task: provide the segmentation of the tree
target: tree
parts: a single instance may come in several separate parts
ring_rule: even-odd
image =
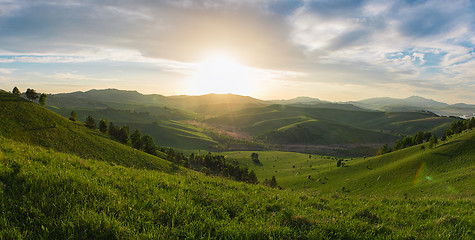
[[[256,175],[254,171],[252,170],[251,170],[248,175],[248,182],[250,183],[257,184],[258,182],[257,176]]]
[[[118,137],[119,141],[123,143],[123,144],[127,144],[127,143],[129,139],[129,137],[130,129],[128,125],[125,125],[121,127],[119,131]]]
[[[133,147],[137,149],[142,149],[143,145],[142,139],[141,138],[141,134],[139,129],[136,129],[133,134],[130,135],[131,142]]]
[[[260,164],[260,162],[258,158],[258,153],[252,153],[251,156],[252,161],[257,164]]]
[[[341,159],[337,161],[337,167],[343,166],[342,165],[342,160]]]
[[[437,137],[434,135],[433,134],[429,140],[429,147],[431,148],[437,144],[438,142]]]
[[[69,118],[69,120],[74,121],[78,120],[77,119],[77,113],[74,111],[72,111],[70,115],[71,115]]]
[[[96,128],[96,124],[97,126],[95,119],[93,117],[89,116],[86,118],[85,125],[85,126],[91,129],[92,129]]]
[[[275,176],[272,176],[272,177],[269,183],[269,186],[273,188],[277,187],[277,182]]]
[[[110,122],[108,127],[108,131],[110,135],[110,136],[116,139],[118,139],[119,133],[119,128],[112,123],[114,122]]]
[[[141,141],[143,145],[143,150],[147,153],[151,154],[155,154],[156,150],[156,146],[152,137],[148,135],[144,135],[141,140]]]
[[[15,86],[12,91],[13,94],[17,96],[20,96],[21,94],[20,90]]]
[[[31,101],[34,101],[39,97],[37,92],[33,89],[30,89],[28,88],[25,94],[26,94],[27,99]]]
[[[41,106],[45,106],[46,101],[47,99],[47,95],[43,93],[39,96],[39,103]]]
[[[101,119],[99,123],[99,129],[103,134],[107,133],[108,125],[108,121],[103,119]]]
[[[378,151],[377,155],[379,155],[377,156],[385,154],[389,152],[390,152],[390,150],[387,144],[384,144]]]

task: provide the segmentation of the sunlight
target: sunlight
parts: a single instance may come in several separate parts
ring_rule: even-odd
[[[223,94],[230,93],[242,95],[249,95],[253,87],[253,84],[255,77],[251,69],[240,64],[238,60],[230,54],[222,53],[218,54],[214,54],[209,56],[199,63],[197,63],[196,68],[197,72],[192,78],[189,85],[189,91],[194,94],[203,94],[212,93]]]

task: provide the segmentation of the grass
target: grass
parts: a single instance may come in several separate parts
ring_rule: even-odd
[[[163,169],[168,168],[169,163],[159,158],[131,148],[117,142],[111,140],[97,130],[91,130],[85,127],[83,123],[79,122],[73,122],[57,114],[34,103],[8,93],[0,93],[0,134],[8,138],[25,143],[42,146],[48,148],[58,151],[74,154],[84,158],[94,158],[100,160],[108,161],[125,166],[132,167],[154,169]]]
[[[0,137],[0,144],[5,163],[0,166],[0,239],[181,239],[185,238],[202,239],[417,239],[425,238],[438,239],[460,239],[473,237],[473,201],[469,199],[454,200],[439,198],[417,198],[405,200],[398,198],[374,196],[349,196],[338,193],[323,195],[313,192],[271,189],[263,186],[235,182],[178,168],[174,173],[152,170],[128,168],[93,159],[86,159],[52,150],[26,144]]]
[[[285,188],[298,189],[305,189],[325,194],[338,192],[343,194],[355,196],[360,195],[377,195],[381,196],[388,195],[400,197],[417,197],[438,196],[446,198],[473,198],[473,187],[471,183],[475,182],[475,177],[473,173],[473,167],[475,156],[475,129],[455,136],[431,149],[427,143],[376,157],[364,158],[353,158],[342,159],[345,167],[337,167],[337,158],[324,156],[295,153],[270,151],[264,152],[258,152],[261,165],[254,164],[251,159],[251,152],[228,152],[224,153],[228,162],[239,161],[239,165],[244,165],[255,171],[259,179],[269,179],[274,175],[281,186]],[[424,145],[424,150],[420,148]]]

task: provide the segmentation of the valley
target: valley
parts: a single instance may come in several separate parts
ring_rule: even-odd
[[[218,106],[208,106],[206,112],[155,105],[148,108],[161,110],[156,112],[125,109],[126,105],[116,104],[117,109],[89,100],[80,107],[67,102],[49,102],[45,107],[5,92],[0,92],[0,194],[1,200],[0,237],[8,239],[101,239],[213,238],[250,239],[370,239],[449,238],[468,239],[473,236],[473,195],[475,143],[475,130],[463,129],[432,146],[427,142],[376,156],[374,151],[384,143],[392,143],[418,131],[432,131],[438,136],[444,135],[457,119],[437,116],[429,112],[387,112],[318,108],[307,108],[270,104],[235,107],[232,111],[217,115],[211,109]],[[156,154],[148,154],[142,149],[135,149],[131,138],[124,144],[107,133],[88,128],[80,120],[72,121],[66,118],[71,111],[77,111],[79,120],[93,114],[97,120],[106,118],[117,126],[130,125],[130,135],[136,128],[145,134],[158,136]],[[213,168],[212,155],[222,160],[227,169],[240,169],[250,175],[239,179],[230,172]],[[137,109],[144,108],[136,100],[132,105]],[[269,183],[271,179],[276,179],[276,187]],[[253,173],[258,182],[251,183]]]

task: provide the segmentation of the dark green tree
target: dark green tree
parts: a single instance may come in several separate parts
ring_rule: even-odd
[[[385,144],[378,150],[377,154],[378,156],[381,155],[385,154],[389,152],[390,152],[390,150],[387,144]]]
[[[258,182],[257,176],[256,175],[254,171],[252,169],[249,173],[248,178],[248,182],[250,183],[257,184]]]
[[[33,101],[34,101],[39,97],[37,92],[33,89],[30,89],[28,88],[25,94],[28,100]]]
[[[142,149],[143,145],[142,139],[141,138],[141,134],[139,129],[136,129],[133,134],[130,135],[131,142],[133,147],[137,149]]]
[[[125,125],[121,127],[119,131],[118,140],[122,143],[126,145],[129,139],[130,130],[129,125]]]
[[[143,135],[141,141],[143,144],[143,150],[148,153],[151,154],[155,154],[156,150],[156,146],[152,137],[148,135]]]
[[[108,131],[111,137],[117,139],[119,138],[119,129],[120,131],[119,127],[114,125],[113,122],[110,122],[108,127]]]
[[[337,167],[343,166],[342,165],[342,160],[341,159],[337,161]]]
[[[47,99],[47,95],[43,93],[39,96],[39,103],[41,106],[45,106],[46,101]]]
[[[252,153],[251,156],[252,161],[257,164],[260,164],[258,153]]]
[[[269,186],[273,188],[277,187],[278,186],[275,176],[272,176],[271,180],[269,182]]]
[[[436,135],[432,135],[430,139],[429,140],[429,147],[431,148],[435,146],[438,142]]]
[[[15,86],[12,91],[13,94],[17,96],[20,96],[21,94],[20,90]]]
[[[74,111],[72,111],[70,115],[69,120],[74,121],[78,120],[77,119],[77,113]]]
[[[108,121],[104,119],[101,119],[99,123],[99,130],[104,134],[106,134],[108,129]]]
[[[97,126],[95,119],[93,117],[89,116],[86,118],[85,125],[85,126],[91,129],[92,129],[96,128],[96,124]]]

